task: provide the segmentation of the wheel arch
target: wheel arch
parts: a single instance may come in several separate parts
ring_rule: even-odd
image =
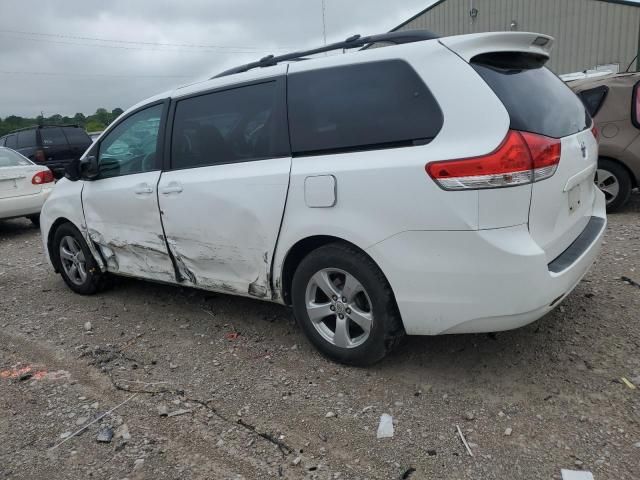
[[[381,271],[390,287],[395,302],[395,296],[393,288],[381,267],[378,264],[366,251],[357,245],[340,237],[329,235],[314,235],[299,240],[290,247],[284,259],[281,270],[280,281],[280,285],[275,285],[279,290],[286,305],[291,305],[291,292],[293,277],[296,270],[301,261],[310,253],[318,248],[331,243],[342,243],[358,250],[368,257]]]

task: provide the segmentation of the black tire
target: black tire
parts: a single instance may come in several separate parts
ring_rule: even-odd
[[[630,197],[632,189],[632,182],[629,173],[624,166],[615,161],[607,159],[601,158],[598,163],[598,170],[605,170],[613,175],[619,186],[618,194],[613,197],[605,192],[605,196],[607,197],[607,212],[615,212],[624,206],[628,201]],[[597,178],[596,183],[599,187],[599,179]]]
[[[40,214],[35,214],[37,215],[32,215],[27,217],[32,223],[35,227],[40,227]]]
[[[92,295],[106,288],[108,284],[108,274],[101,272],[83,237],[76,227],[69,223],[64,223],[58,227],[55,231],[50,254],[53,261],[66,284],[76,293],[84,295]],[[80,284],[72,281],[63,267],[60,255],[60,245],[63,239],[68,236],[73,237],[82,250],[85,261],[86,279]]]
[[[359,366],[368,366],[380,361],[400,343],[405,333],[392,290],[383,273],[371,259],[361,251],[347,244],[339,243],[331,243],[314,250],[303,259],[295,271],[292,284],[292,299],[294,314],[299,325],[313,345],[328,358],[341,363]],[[352,348],[340,347],[323,338],[311,321],[306,306],[307,289],[312,276],[324,269],[338,269],[348,273],[358,281],[366,291],[370,300],[370,310],[373,315],[373,320],[369,335],[363,343]]]

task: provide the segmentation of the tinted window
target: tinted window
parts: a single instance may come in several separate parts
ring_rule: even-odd
[[[64,133],[69,143],[73,145],[85,145],[91,143],[90,139],[86,132],[80,128],[72,127],[63,127]]]
[[[5,146],[9,148],[17,148],[17,136],[15,135],[11,135],[6,138],[6,142]]]
[[[4,148],[0,148],[0,168],[3,167],[24,166],[31,165],[33,164],[31,162],[21,155],[13,151]]]
[[[583,91],[578,94],[585,106],[590,115],[593,117],[597,114],[603,104],[609,89],[605,86],[600,86],[587,90]]]
[[[173,129],[172,148],[172,168],[185,168],[279,157],[289,155],[286,121],[284,109],[284,99],[283,84],[275,81],[236,88],[204,95],[179,101],[176,106]]]
[[[36,130],[28,130],[26,131],[22,131],[17,134],[17,144],[18,148],[33,147],[37,146],[36,137]]]
[[[504,65],[473,61],[472,64],[475,69],[493,90],[505,106],[510,116],[511,128],[557,138],[569,136],[585,129],[590,125],[590,119],[581,101],[558,77],[545,67],[523,68],[510,68]]]
[[[141,111],[127,118],[106,135],[100,143],[98,159],[100,173],[98,178],[106,178],[149,171],[157,169],[156,154],[159,129],[162,113],[163,105],[157,105]]]
[[[288,101],[292,151],[296,153],[306,153],[401,146],[428,142],[436,136],[443,124],[442,113],[433,96],[416,72],[405,62],[398,60],[387,61],[337,67],[291,74],[288,80]]]
[[[40,129],[40,132],[43,146],[62,145],[66,146],[67,142],[66,138],[63,133],[61,128],[57,127],[51,128],[44,128]]]

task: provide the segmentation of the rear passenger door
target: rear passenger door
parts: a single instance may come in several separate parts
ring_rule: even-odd
[[[283,77],[267,79],[248,84],[234,86],[175,100],[172,108],[173,126],[168,148],[171,152],[170,170],[162,173],[159,185],[159,202],[165,234],[183,283],[213,290],[264,298],[270,294],[270,267],[286,200],[291,162],[285,107],[285,81]]]

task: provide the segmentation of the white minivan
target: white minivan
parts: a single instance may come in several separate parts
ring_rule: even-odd
[[[425,30],[358,37],[317,49],[262,60],[230,70],[207,81],[175,89],[134,106],[106,130],[77,163],[72,165],[43,208],[41,219],[44,246],[54,268],[74,292],[93,295],[106,285],[111,275],[123,275],[261,299],[292,306],[300,327],[319,350],[336,361],[365,366],[383,358],[403,336],[499,331],[523,326],[543,316],[564,300],[595,260],[606,224],[605,199],[593,183],[599,149],[592,121],[580,100],[545,66],[554,39],[534,33],[502,32],[439,38]],[[312,58],[312,54],[382,43],[392,46]]]

